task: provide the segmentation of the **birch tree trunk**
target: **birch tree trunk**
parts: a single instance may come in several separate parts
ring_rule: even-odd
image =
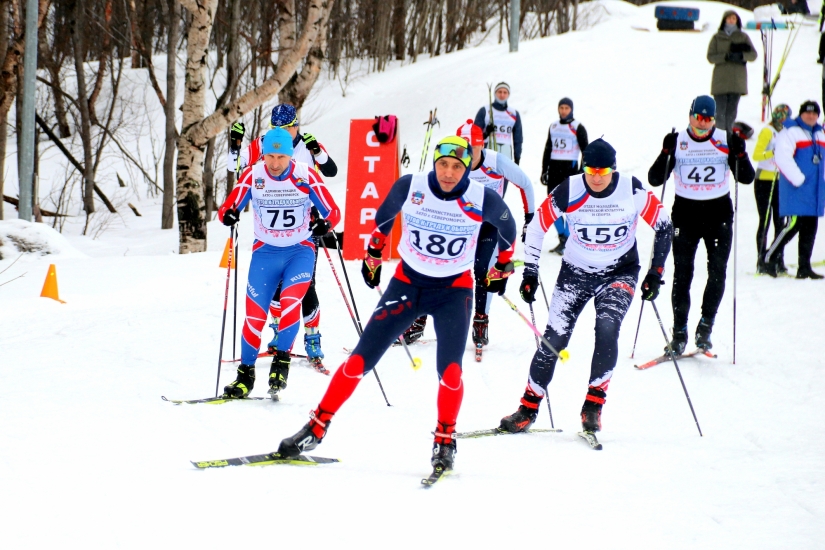
[[[305,24],[301,35],[291,50],[280,49],[278,68],[271,77],[227,106],[216,111],[207,117],[203,117],[206,86],[206,65],[207,47],[217,0],[181,0],[181,4],[192,13],[192,22],[187,41],[186,87],[183,106],[183,122],[181,135],[178,141],[177,178],[178,219],[180,236],[179,243],[179,253],[205,252],[207,231],[202,187],[203,173],[204,149],[209,140],[225,129],[233,122],[278,94],[295,72],[299,62],[304,59],[315,42],[333,0],[310,0]]]
[[[85,51],[83,34],[86,30],[85,25],[84,0],[77,0],[74,6],[71,24],[71,38],[73,46],[76,75],[78,100],[77,102],[81,120],[80,132],[84,155],[84,171],[83,202],[86,215],[86,229],[91,215],[95,212],[94,199],[94,164],[91,131],[91,118],[89,106],[84,63],[85,57]]]

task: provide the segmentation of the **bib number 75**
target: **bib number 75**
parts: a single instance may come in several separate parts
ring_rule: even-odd
[[[264,225],[270,229],[281,230],[291,229],[297,225],[297,217],[294,215],[295,209],[288,209],[268,208],[263,210],[264,214]]]

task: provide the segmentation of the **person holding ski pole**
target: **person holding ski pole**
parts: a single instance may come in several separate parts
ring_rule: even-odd
[[[340,221],[340,212],[317,172],[305,163],[293,160],[293,139],[285,129],[275,128],[265,134],[261,143],[262,161],[246,168],[237,185],[218,211],[218,218],[224,225],[233,226],[239,219],[241,210],[251,201],[253,207],[255,236],[247,286],[246,313],[242,335],[242,354],[236,380],[225,387],[224,398],[244,398],[253,389],[255,378],[255,364],[260,346],[262,330],[267,318],[267,308],[277,287],[281,285],[281,298],[283,306],[278,345],[270,370],[269,380],[270,394],[274,395],[286,388],[290,362],[290,353],[300,326],[301,316],[300,305],[314,275],[316,245],[311,237],[323,236]],[[322,217],[311,218],[313,205]]]
[[[773,108],[770,124],[760,131],[752,157],[754,161],[758,161],[754,186],[754,192],[759,218],[756,239],[758,255],[757,266],[757,273],[766,274],[765,259],[768,229],[772,218],[774,229],[774,241],[778,236],[785,222],[779,215],[779,193],[777,188],[778,170],[774,159],[776,138],[778,132],[782,131],[784,122],[791,117],[791,108],[783,103]],[[776,260],[776,267],[778,272],[786,273],[783,255],[779,254]]]
[[[748,35],[742,31],[741,19],[735,11],[729,10],[724,13],[718,32],[712,38],[708,46],[707,61],[714,65],[711,86],[711,93],[717,105],[717,128],[731,133],[736,119],[740,97],[748,93],[746,63],[757,60],[757,53]]]
[[[775,160],[779,171],[779,210],[781,215],[788,217],[785,226],[767,252],[766,263],[766,272],[773,277],[777,277],[777,262],[786,244],[799,232],[797,279],[823,279],[823,275],[814,272],[810,263],[818,226],[818,217],[825,215],[825,132],[819,123],[820,107],[816,101],[808,100],[801,104],[799,116],[786,122],[785,127],[776,138]]]
[[[485,221],[498,229],[499,243],[498,262],[489,270],[487,290],[504,292],[508,275],[512,274],[511,247],[517,236],[515,221],[505,203],[496,192],[469,179],[472,154],[468,141],[456,136],[447,136],[435,145],[433,171],[402,176],[393,186],[375,216],[376,223],[362,267],[362,274],[367,285],[373,289],[381,283],[382,252],[397,215],[401,214],[401,236],[398,248],[401,261],[367,324],[357,345],[347,360],[337,369],[318,407],[311,413],[309,422],[294,435],[281,441],[278,451],[281,456],[292,457],[315,448],[326,436],[333,417],[352,394],[363,377],[373,368],[402,331],[419,315],[428,314],[433,317],[437,339],[437,370],[439,378],[436,425],[431,463],[435,470],[452,470],[456,450],[455,429],[464,389],[462,381],[462,360],[471,318],[473,278],[471,273],[481,226]],[[365,430],[374,431],[374,425]]]
[[[522,152],[523,139],[521,118],[518,111],[508,106],[508,101],[510,94],[510,86],[505,82],[499,82],[493,90],[494,97],[489,106],[481,107],[475,116],[474,123],[484,129],[484,137],[486,141],[486,148],[499,152],[519,164]]]
[[[271,111],[270,128],[283,128],[291,135],[294,160],[304,163],[320,172],[324,177],[334,177],[337,173],[337,166],[325,149],[311,133],[300,134],[300,125],[295,107],[288,104],[278,104]],[[305,332],[304,341],[307,358],[317,370],[323,369],[322,359],[324,355],[321,349],[320,318],[320,305],[315,286],[315,277],[313,271],[313,278],[302,302],[302,312]],[[232,166],[232,150],[230,149],[228,160],[228,169],[240,173],[248,166],[253,165],[261,160],[263,135],[253,140],[248,147],[234,157],[236,161]],[[280,304],[280,287],[277,287],[269,311],[273,321],[270,325],[274,332],[274,336],[267,346],[268,350],[272,353],[278,348],[278,336],[281,313]],[[243,139],[243,123],[237,123],[232,128],[240,124],[240,134],[233,134],[233,143],[239,143],[234,138]],[[310,215],[321,224],[325,223],[314,207]],[[317,264],[318,250],[316,246],[315,252]]]
[[[544,335],[554,349],[561,350],[567,346],[579,315],[592,298],[596,308],[595,344],[588,387],[581,413],[583,430],[592,434],[601,429],[601,412],[618,356],[618,340],[621,324],[634,296],[640,268],[635,235],[640,217],[655,230],[654,254],[641,286],[642,300],[653,300],[657,298],[672,237],[672,225],[658,198],[644,188],[637,178],[616,172],[616,150],[602,138],[589,143],[583,154],[584,174],[571,176],[556,187],[542,204],[527,228],[525,246],[525,269],[519,292],[526,303],[533,303],[538,286],[538,270],[544,236],[558,218],[564,215],[571,228],[571,235],[553,291],[548,322]],[[525,431],[535,422],[540,404],[554,373],[557,356],[543,345],[533,355],[526,388],[517,411],[501,420],[499,429],[513,433]]]
[[[548,195],[562,182],[572,175],[580,173],[579,159],[581,152],[585,150],[589,142],[587,132],[584,126],[573,118],[573,101],[565,96],[558,103],[559,121],[554,121],[550,126],[543,156],[541,182],[546,186]],[[550,251],[563,256],[566,241],[571,235],[563,217],[556,220],[555,227],[558,234],[559,244]]]
[[[715,319],[725,288],[726,273],[733,237],[734,210],[729,191],[731,168],[736,181],[749,185],[754,179],[754,170],[748,157],[744,140],[737,133],[729,133],[714,127],[716,104],[711,96],[702,95],[693,100],[689,113],[689,124],[686,130],[665,135],[661,152],[648,172],[648,183],[655,187],[661,186],[673,170],[675,186],[675,199],[671,215],[674,227],[673,247],[674,279],[672,290],[673,336],[670,346],[676,356],[684,353],[688,337],[688,317],[690,306],[690,288],[693,277],[695,255],[700,241],[704,241],[707,254],[708,276],[701,308],[702,316],[695,332],[695,345],[706,352],[712,348],[711,334]]]

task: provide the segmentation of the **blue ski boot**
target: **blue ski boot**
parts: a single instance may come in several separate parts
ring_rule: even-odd
[[[272,323],[269,326],[274,330],[274,334],[273,338],[267,345],[267,349],[270,354],[274,355],[277,349],[278,338],[279,330],[279,318],[274,318]]]
[[[326,370],[322,362],[324,355],[321,349],[321,336],[317,328],[313,328],[305,327],[307,332],[304,336],[305,346],[308,361],[313,367],[320,372],[325,372]]]

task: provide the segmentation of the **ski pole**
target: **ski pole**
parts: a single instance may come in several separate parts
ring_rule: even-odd
[[[535,318],[532,302],[529,304],[529,308],[531,317],[532,324],[535,326],[536,323]],[[535,335],[535,338],[537,350],[540,346],[540,342],[539,339],[537,335]]]
[[[493,100],[492,98],[493,94],[492,89],[492,84],[489,82],[488,87],[489,113],[490,122],[494,124]],[[496,136],[494,131],[490,136],[490,141],[488,142],[492,145],[491,149],[498,152],[498,145]]]
[[[680,381],[687,400],[701,438],[703,435],[686,387],[676,360],[676,356],[672,349],[656,305],[654,301],[651,301],[651,303],[658,321],[662,333],[667,345],[667,352],[669,353],[674,365]]]
[[[359,328],[360,326],[363,333],[363,326],[360,319],[359,313],[358,313],[353,293],[346,268],[339,241],[338,235],[333,232],[333,234],[335,237],[335,242],[336,248],[342,268],[347,286],[352,302],[352,305]]]
[[[219,348],[219,355],[216,384],[215,397],[218,397],[218,392],[221,367],[222,353],[224,340],[226,317],[229,292],[229,286],[233,261],[234,243],[235,229],[234,225],[230,227],[230,243],[228,255],[228,260],[227,277],[225,289],[225,295],[223,311],[221,334]]]
[[[670,163],[674,152],[670,152],[668,156],[665,167],[660,201],[664,206],[664,200],[666,185],[669,174],[668,172]],[[639,334],[641,321],[644,308],[644,301],[643,299],[640,309],[640,314],[638,319],[636,332],[630,358],[634,358]],[[651,248],[650,256],[652,260],[655,248]],[[675,133],[675,127],[672,127],[672,133]],[[654,247],[655,247],[655,240],[654,242]]]
[[[549,313],[549,303],[544,286],[541,279],[540,274],[537,273],[537,277],[541,291],[547,308]]]
[[[236,235],[235,244],[235,252],[233,262],[235,267],[233,308],[233,341],[232,348],[233,350],[232,354],[233,360],[236,356],[236,345],[237,337],[236,339],[237,321],[237,302],[238,280],[238,271],[237,267],[239,242],[239,230]]]
[[[547,402],[547,407],[551,423],[551,428],[555,429],[554,423],[553,419],[551,406],[549,398],[549,391],[548,386],[544,387],[546,400]]]
[[[422,360],[418,357],[413,358],[409,349],[408,345],[402,336],[398,338],[410,360],[413,370],[418,370],[422,365]],[[379,294],[379,296],[383,297],[383,292],[379,286],[375,287]]]
[[[733,364],[736,365],[736,324],[737,302],[736,298],[737,290],[737,245],[738,223],[737,216],[738,212],[739,166],[739,160],[737,159],[734,166],[735,178],[734,201],[733,247],[733,334]]]
[[[331,257],[326,247],[323,247],[330,266],[341,293],[357,332],[360,338],[362,336],[363,332],[360,326],[356,321],[356,320],[338,276]],[[389,402],[379,377],[375,368],[371,369],[378,383],[379,387],[387,405],[387,406],[391,406]]]
[[[569,358],[569,352],[565,349],[560,352],[555,349],[550,343],[538,330],[535,326],[517,307],[514,303],[507,298],[504,294],[500,294],[503,300],[507,303],[509,307],[519,315],[531,329],[537,337],[541,339],[547,349],[559,358],[562,362],[566,362]]]

